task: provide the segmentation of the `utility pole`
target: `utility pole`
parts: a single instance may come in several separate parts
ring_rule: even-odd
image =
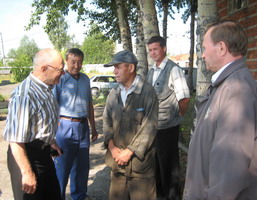
[[[4,49],[3,40],[2,33],[0,31],[1,39],[2,48],[3,58],[3,63],[5,66],[5,56]]]

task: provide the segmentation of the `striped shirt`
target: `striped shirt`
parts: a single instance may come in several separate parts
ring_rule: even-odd
[[[13,92],[9,101],[8,114],[6,125],[3,135],[4,139],[9,142],[27,143],[37,139],[44,141],[47,145],[53,143],[58,124],[58,104],[53,95],[51,90],[52,88],[44,83],[38,79],[32,74],[30,74]]]
[[[61,77],[59,84],[55,86],[53,91],[54,95],[55,96],[60,107],[60,115],[63,116],[78,118],[84,117],[88,117],[89,107],[89,103],[93,101],[92,100],[90,85],[90,81],[87,75],[83,74],[84,73],[79,73],[79,78],[78,80],[73,77],[67,72]]]
[[[186,98],[190,98],[190,92],[186,81],[185,76],[182,69],[178,66],[174,66],[171,71],[169,79],[169,88],[173,90],[174,90],[176,97],[177,101],[179,101],[182,99]],[[155,62],[153,66],[154,72],[153,77],[153,81],[152,85],[154,85],[154,84],[161,72],[164,68],[166,65],[168,61],[168,58],[166,57],[159,66],[158,68],[156,65],[156,63]]]

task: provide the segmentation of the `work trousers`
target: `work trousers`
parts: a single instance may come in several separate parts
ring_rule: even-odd
[[[145,178],[131,177],[127,177],[123,175],[125,174],[119,173],[113,174],[112,172],[111,177],[111,182],[109,194],[109,200],[156,200],[156,187],[155,178],[153,177]]]
[[[179,155],[178,145],[179,133],[179,126],[175,126],[177,127],[173,127],[166,129],[158,130],[156,137],[156,184],[157,194],[158,200],[181,200],[180,172]]]
[[[61,196],[59,184],[56,173],[53,161],[50,155],[50,147],[49,145],[43,148],[42,149],[43,142],[39,140],[35,140],[33,142],[25,144],[25,149],[33,171],[35,174],[37,181],[37,188],[35,194],[27,194],[22,191],[22,177],[20,169],[17,164],[12,154],[10,146],[8,148],[8,153],[7,151],[8,159],[8,168],[11,176],[11,180],[14,198],[16,200],[61,200]]]
[[[60,119],[60,124],[56,136],[56,141],[59,146],[63,149],[63,155],[55,158],[55,165],[58,179],[60,184],[61,190],[62,199],[65,200],[65,192],[69,177],[70,175],[70,192],[72,200],[84,200],[87,196],[87,186],[89,170],[89,129],[87,121],[83,122],[74,122],[64,119]]]

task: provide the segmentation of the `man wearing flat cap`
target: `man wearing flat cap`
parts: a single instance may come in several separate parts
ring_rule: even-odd
[[[114,73],[119,86],[117,89],[112,89],[107,99],[106,105],[103,116],[103,122],[104,144],[107,149],[105,162],[112,169],[110,190],[109,195],[109,200],[156,200],[155,169],[155,146],[154,142],[158,124],[158,99],[152,86],[142,79],[142,77],[136,74],[137,59],[133,53],[129,51],[121,51],[114,55],[113,59],[110,63],[103,65],[106,67],[114,66]]]

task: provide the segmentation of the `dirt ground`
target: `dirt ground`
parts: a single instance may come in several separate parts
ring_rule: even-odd
[[[108,195],[110,179],[110,169],[105,165],[104,161],[104,157],[105,151],[102,147],[103,142],[102,127],[102,117],[103,107],[95,107],[95,115],[97,130],[99,134],[98,140],[91,144],[90,151],[90,168],[88,186],[88,195],[92,196],[97,200],[108,200]],[[0,200],[13,200],[13,198],[11,186],[9,173],[7,167],[6,155],[8,144],[7,142],[3,140],[2,135],[5,125],[5,116],[0,114]],[[6,85],[0,85],[0,93],[5,97],[9,97],[11,92],[18,84],[10,84]],[[69,184],[66,191],[67,195],[67,200],[71,199],[69,195]]]

